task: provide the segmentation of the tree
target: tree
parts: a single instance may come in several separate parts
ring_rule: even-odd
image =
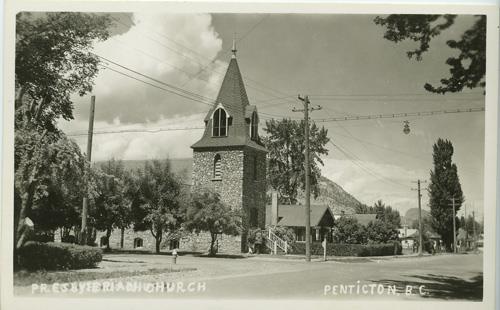
[[[441,235],[443,242],[449,251],[453,240],[453,218],[460,209],[464,199],[457,171],[457,166],[452,161],[453,147],[450,141],[439,138],[433,147],[433,156],[434,168],[430,173],[431,182],[428,188],[429,196],[429,201],[431,212],[433,227],[436,232]],[[453,197],[455,200],[455,214],[451,205]],[[458,231],[459,220],[457,220],[457,230]]]
[[[391,206],[387,206],[381,201],[383,200],[379,200],[374,204],[373,209],[373,213],[377,214],[376,218],[393,226],[393,228],[397,228],[401,227],[401,220],[400,216],[399,211],[395,210],[393,210]]]
[[[343,216],[336,221],[334,228],[333,237],[334,241],[338,243],[355,244],[363,244],[367,242],[367,238],[366,231],[365,227],[359,224],[356,218]]]
[[[93,81],[98,71],[99,58],[91,52],[92,46],[96,40],[106,40],[109,36],[110,16],[71,12],[54,12],[34,14],[23,12],[17,15],[16,24],[16,53],[15,58],[16,98],[15,102],[16,118],[16,128],[28,124],[51,131],[56,131],[55,121],[59,118],[69,120],[73,118],[73,104],[70,98],[72,94],[77,93],[81,96],[92,90]]]
[[[52,229],[60,225],[64,225],[63,218],[55,219],[50,216],[69,214],[74,211],[68,209],[74,208],[74,200],[82,197],[83,193],[88,190],[88,186],[83,177],[86,167],[84,158],[77,144],[63,135],[47,132],[41,132],[25,129],[19,129],[15,136],[15,189],[15,222],[15,233],[16,249],[21,246],[20,238],[24,228],[25,218],[29,216],[34,217],[36,225],[46,229]]]
[[[174,233],[180,229],[183,218],[183,211],[180,200],[181,194],[180,183],[177,177],[172,173],[170,162],[166,161],[153,160],[145,163],[144,170],[139,170],[138,185],[139,198],[134,207],[140,208],[133,213],[136,215],[134,229],[139,230],[148,229],[156,240],[155,245],[156,253],[160,253],[160,246],[164,234]]]
[[[222,202],[219,194],[209,190],[201,190],[203,191],[193,193],[190,204],[187,206],[186,217],[186,221],[185,225],[186,229],[198,233],[202,231],[210,233],[211,239],[209,254],[212,256],[216,254],[217,250],[215,246],[218,234],[223,234],[236,236],[240,234],[242,230],[241,215],[238,211],[231,209],[231,207]]]
[[[22,245],[21,238],[26,216],[35,216],[41,221],[38,225],[50,227],[57,224],[50,215],[59,208],[69,206],[68,201],[88,190],[88,183],[80,173],[87,171],[87,167],[82,167],[83,158],[77,145],[57,130],[55,123],[59,118],[71,119],[73,107],[70,97],[74,92],[83,95],[92,89],[92,82],[97,72],[98,58],[89,51],[95,40],[104,40],[108,37],[109,17],[91,14],[58,12],[59,13],[40,13],[32,14],[23,12],[18,14],[16,19],[15,84],[16,89],[15,108],[15,231],[16,248]],[[68,189],[75,184],[79,185],[73,189]],[[66,214],[73,219],[74,214]],[[35,199],[40,203],[35,205]]]
[[[124,168],[123,162],[112,159],[105,164],[101,166],[98,175],[98,184],[99,196],[94,199],[94,204],[92,212],[96,229],[107,231],[106,232],[108,250],[110,246],[109,241],[110,236],[114,228],[119,228],[122,232],[130,225],[131,219],[131,202],[127,194],[127,173]],[[121,243],[123,245],[123,233]]]
[[[468,88],[485,87],[486,55],[486,15],[479,15],[472,26],[463,33],[459,41],[453,40],[449,40],[445,43],[452,49],[457,50],[458,54],[453,51],[453,56],[449,57],[446,62],[450,67],[450,77],[441,79],[441,85],[436,87],[428,83],[423,86],[429,92],[444,94],[448,92],[460,92],[466,87]],[[418,61],[422,60],[422,55],[429,50],[431,40],[453,25],[456,19],[457,15],[390,15],[384,18],[377,16],[373,22],[386,28],[383,38],[397,43],[408,39],[420,44],[416,49],[407,52],[409,59],[414,58]]]
[[[358,214],[374,214],[376,213],[373,207],[362,203],[360,203],[355,206],[355,213]]]
[[[475,221],[472,215],[468,215],[466,219],[464,216],[461,216],[460,221],[460,227],[464,229],[471,238],[473,237],[474,233],[474,224],[475,226],[476,234],[480,233],[481,226],[479,222]]]
[[[395,226],[391,222],[385,221],[378,219],[374,220],[376,221],[371,221],[367,224],[366,229],[366,237],[368,240],[368,242],[381,243],[386,243],[390,241],[398,240],[398,231]]]
[[[274,120],[266,121],[266,128],[264,129],[268,135],[262,139],[269,152],[268,180],[271,187],[279,192],[281,203],[288,204],[295,204],[297,200],[298,189],[305,190],[305,170],[303,165],[305,160],[305,141],[304,137],[305,121],[298,122],[290,119],[284,119],[280,121]],[[318,181],[321,175],[318,164],[324,165],[320,156],[329,154],[325,146],[329,141],[327,135],[327,131],[323,126],[321,129],[313,122],[310,126],[310,152],[311,174],[310,181],[312,192],[316,198],[319,193]]]

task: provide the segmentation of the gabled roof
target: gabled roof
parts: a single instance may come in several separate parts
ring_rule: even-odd
[[[277,224],[278,226],[297,227],[305,227],[305,205],[278,205],[278,216],[279,220]],[[334,219],[333,214],[330,209],[327,205],[311,205],[310,222],[311,227],[318,226],[327,226],[328,223],[333,223]],[[269,209],[272,207],[268,204],[267,209]]]
[[[229,146],[233,147],[246,146],[259,150],[268,152],[259,140],[255,141],[250,138],[250,119],[252,111],[257,111],[256,107],[250,105],[236,58],[234,57],[231,59],[218,94],[217,98],[212,107],[208,112],[205,118],[206,125],[203,137],[197,142],[191,146],[194,149],[221,147]],[[232,123],[228,128],[227,136],[223,137],[212,137],[212,125],[211,118],[214,111],[218,106],[222,106],[232,118]]]
[[[376,219],[376,214],[347,214],[337,215],[336,213],[335,217],[336,219],[342,217],[342,216],[351,218],[355,218],[359,224],[366,226],[370,221],[375,221]]]
[[[399,233],[399,237],[402,238],[414,238],[415,235],[418,236],[418,231],[417,229],[413,229],[407,228],[408,229],[401,228],[397,230],[400,232]],[[406,232],[406,236],[405,234]]]

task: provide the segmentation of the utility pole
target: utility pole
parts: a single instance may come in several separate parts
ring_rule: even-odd
[[[475,211],[474,209],[472,213],[473,221],[473,238],[474,246],[473,244],[474,250],[476,250],[477,239],[476,238],[476,233],[475,216]]]
[[[89,118],[88,137],[87,148],[86,159],[90,166],[91,158],[92,143],[93,133],[94,118],[95,102],[95,95],[91,96],[91,101]],[[83,198],[82,215],[81,229],[80,240],[80,244],[86,245],[87,241],[87,225],[88,203],[88,198],[85,193]]]
[[[453,212],[453,252],[456,253],[457,253],[456,245],[457,247],[456,238],[456,224],[455,207],[455,197],[451,198],[452,202]]]
[[[467,205],[468,204],[464,203],[464,211],[465,227],[462,229],[465,229],[465,245],[467,249],[469,247],[468,240],[468,235],[467,214]]]
[[[298,99],[302,101],[304,108],[302,109],[292,109],[293,112],[304,112],[305,128],[305,161],[304,165],[305,171],[305,213],[306,249],[306,261],[309,262],[311,261],[311,253],[310,249],[311,243],[310,218],[310,170],[309,147],[309,111],[319,110],[322,108],[319,106],[310,108],[309,105],[310,101],[307,95],[302,98],[299,94]]]
[[[426,183],[426,181],[420,181],[420,179],[418,179],[416,183],[417,183],[418,200],[418,210],[419,234],[419,242],[418,255],[422,257],[423,251],[423,233],[422,224],[421,205],[421,196],[422,198],[421,191],[421,183]],[[414,190],[416,189],[411,189]]]

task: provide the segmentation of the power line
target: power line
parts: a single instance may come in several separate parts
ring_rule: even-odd
[[[126,70],[151,80],[162,85],[169,87],[181,92],[210,102],[215,101],[213,100],[215,99],[206,97],[190,91],[173,85],[159,80],[155,78],[154,78],[130,68],[104,57],[94,53],[93,54],[102,59]]]
[[[355,94],[349,93],[351,94],[312,94],[311,97],[386,97],[405,96],[403,97],[410,96],[439,96],[443,97],[443,95],[439,95],[430,93],[393,93],[383,94],[379,93],[367,94]],[[448,96],[459,95],[482,95],[484,98],[484,93],[482,92],[459,92],[461,93],[448,94]]]
[[[339,117],[320,119],[314,119],[315,122],[326,122],[345,121],[368,120],[380,119],[389,118],[402,118],[414,116],[418,116],[421,117],[426,116],[430,116],[442,114],[467,113],[474,112],[484,112],[486,108],[482,107],[473,108],[458,109],[442,110],[427,111],[417,112],[409,112],[386,114],[377,114],[369,115],[351,116]]]
[[[99,131],[94,131],[94,135],[97,134],[106,134],[127,133],[154,133],[170,131],[175,131],[196,130],[201,130],[206,128],[204,127],[185,127],[181,128],[167,128],[145,129],[125,129],[121,130]],[[69,133],[71,134],[67,134],[67,136],[85,136],[87,135],[83,133],[81,134]]]
[[[153,81],[157,83],[169,87],[175,90],[166,89],[137,78],[131,76],[127,74],[112,68],[108,66],[103,65],[103,67],[125,76],[146,84],[163,90],[180,96],[189,99],[211,106],[213,106],[213,102],[215,102],[215,99],[204,96],[198,94],[182,88],[173,85],[162,81],[145,74],[109,59],[94,53],[92,53],[101,59],[114,65],[124,69],[135,74]],[[261,114],[266,115],[273,116],[273,115],[262,112]],[[196,98],[196,99],[185,97],[190,96]],[[243,110],[239,109],[240,113]],[[177,93],[181,92],[182,94]]]
[[[202,130],[207,128],[205,127],[195,126],[193,127],[172,127],[158,128],[142,129],[144,128],[138,129],[124,129],[106,130],[102,130],[103,128],[98,128],[94,131],[94,135],[99,134],[109,134],[132,133],[155,133],[173,131],[181,131],[198,130]],[[78,130],[73,132],[67,132],[67,136],[77,137],[78,136],[85,136],[88,134],[81,132],[83,133],[78,133]],[[232,124],[228,128],[241,126],[242,127],[249,127],[245,124]],[[108,128],[113,128],[111,127],[105,127]]]
[[[392,180],[374,171],[362,164],[362,160],[347,149],[347,148],[339,146],[340,145],[336,144],[330,140],[329,143],[330,143],[335,147],[349,160],[363,170],[372,176],[379,180],[384,181],[387,183],[391,183],[393,185],[397,185],[402,187],[407,188],[407,186],[401,183]]]
[[[187,85],[191,81],[196,78],[210,65],[218,59],[216,57],[206,65],[191,57],[177,50],[172,48],[157,40],[151,37],[146,34],[143,34],[146,38],[164,47],[181,56],[186,58],[199,65],[202,69],[193,75],[179,68],[172,65],[172,67],[190,75],[192,75],[182,86]],[[267,16],[267,15],[262,19],[247,32],[239,41],[240,41],[245,37],[259,25]],[[119,20],[120,19],[112,18],[117,22],[127,27],[133,26],[133,22],[129,25],[126,24]],[[183,46],[183,45],[171,39],[164,35],[160,35],[163,37],[179,45]],[[217,71],[212,69],[211,71],[219,75],[223,76],[224,72]],[[257,90],[264,93],[266,92],[254,86],[248,85],[248,86]],[[249,78],[247,79],[252,81],[257,84],[257,82]],[[207,57],[203,56],[205,59],[209,60]],[[271,89],[266,86],[262,86],[269,89]],[[184,46],[185,49],[190,49]],[[195,54],[202,55],[197,53]],[[228,51],[224,52],[227,53]]]
[[[192,81],[192,79],[196,78],[203,72],[212,64],[217,60],[217,58],[213,58],[209,63],[204,66],[190,79],[183,84],[183,86],[184,86],[190,82]],[[238,43],[251,32],[266,18],[267,18],[267,15],[266,15],[254,26],[249,29],[242,37],[242,38],[236,40],[236,43]],[[221,54],[224,55],[230,52],[232,50],[228,49]]]
[[[148,27],[149,30],[167,40],[181,47],[198,56],[201,58],[201,57],[206,58],[206,56],[205,56],[191,48],[184,45],[178,42],[159,32],[154,30],[154,29]],[[124,16],[130,21],[131,25],[135,25],[135,24],[131,18],[127,15],[124,13],[121,14]]]
[[[156,85],[140,79],[132,76],[128,74],[112,68],[106,66],[102,66],[105,68],[129,78],[130,78],[148,85],[156,88],[170,93],[175,94],[184,98],[201,103],[207,105],[212,106],[212,104],[206,102],[199,99],[188,96],[181,93],[178,93],[172,90]]]
[[[132,47],[120,40],[112,36],[111,40],[113,40],[127,48],[128,48],[136,52],[146,56],[154,60],[159,62],[160,66],[162,64],[166,64],[176,70],[180,72],[184,73],[189,77],[190,77],[194,74],[170,63],[163,59],[161,59],[142,50],[135,47]]]
[[[158,44],[175,53],[181,56],[191,60],[201,66],[205,65],[201,63],[198,60],[191,57],[190,57],[181,51],[175,49],[153,38],[147,34],[143,32],[141,32],[144,36],[146,38]],[[127,27],[130,27],[134,25],[132,24],[128,25],[124,23],[120,20],[116,18],[112,17],[112,19],[113,19],[119,23]]]

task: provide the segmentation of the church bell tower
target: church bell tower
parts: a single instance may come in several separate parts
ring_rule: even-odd
[[[243,234],[237,237],[223,236],[224,240],[222,248],[219,244],[220,251],[235,252],[246,252],[246,236],[249,228],[264,228],[265,222],[266,182],[266,157],[267,151],[260,140],[258,130],[259,118],[256,106],[250,105],[236,58],[236,47],[233,39],[232,55],[216,100],[204,119],[205,129],[202,138],[190,147],[193,149],[193,190],[210,189],[220,194],[222,201],[232,208],[241,210],[243,222]]]

